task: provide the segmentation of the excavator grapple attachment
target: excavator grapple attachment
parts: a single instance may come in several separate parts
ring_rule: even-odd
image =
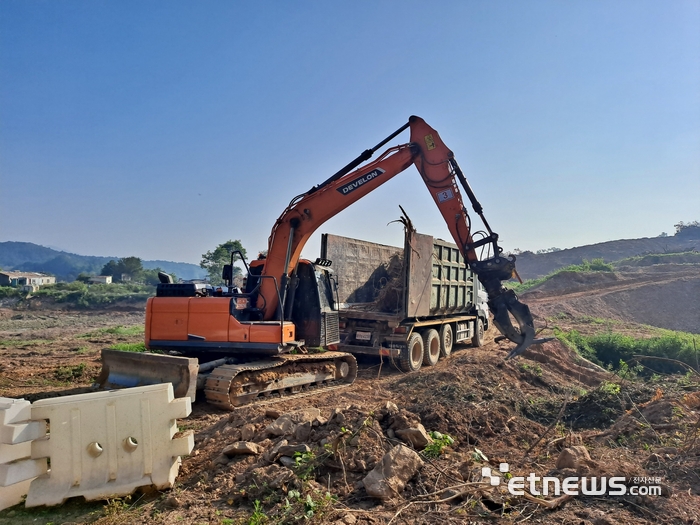
[[[486,290],[489,298],[488,304],[494,317],[494,323],[498,330],[509,340],[517,345],[508,355],[506,359],[512,358],[520,354],[536,341],[535,336],[534,320],[528,306],[519,301],[514,291],[504,288],[501,283],[511,278],[515,273],[515,255],[505,256],[500,255],[495,257],[481,261],[474,262],[471,266]],[[518,328],[513,325],[512,318],[517,322]]]
[[[160,354],[118,351],[118,350],[103,349],[101,354],[102,362],[102,369],[96,381],[101,388],[124,388],[172,382],[175,398],[190,397],[191,401],[195,400],[199,368],[198,359]]]
[[[528,306],[520,302],[512,290],[507,290],[494,298],[490,299],[488,303],[494,317],[493,322],[501,333],[508,339],[518,344],[508,355],[505,359],[510,359],[524,352],[535,340],[535,336],[534,321]],[[514,328],[511,317],[515,319],[518,324],[518,329]]]

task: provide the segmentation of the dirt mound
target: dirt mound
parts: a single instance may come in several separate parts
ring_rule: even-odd
[[[559,341],[555,340],[539,345],[532,345],[524,354],[525,357],[531,359],[536,362],[546,364],[550,370],[555,370],[563,376],[568,377],[586,385],[596,387],[606,380],[611,380],[612,374],[599,366],[581,357],[574,351],[567,347]]]
[[[626,322],[632,322],[700,334],[700,317],[697,313],[700,309],[700,265],[684,265],[666,264],[640,268],[629,272],[563,272],[521,295],[521,299],[540,317],[548,318],[563,314],[578,317],[606,318]]]

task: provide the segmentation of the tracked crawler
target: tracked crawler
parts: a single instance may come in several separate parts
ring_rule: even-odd
[[[246,265],[246,283],[243,291],[233,285],[233,262],[238,253],[231,253],[231,263],[225,266],[222,276],[227,286],[215,289],[209,286],[183,283],[173,284],[169,276],[162,273],[156,296],[147,302],[145,339],[147,348],[167,353],[147,367],[153,356],[124,356],[114,353],[103,354],[104,370],[100,380],[104,384],[136,385],[164,381],[169,374],[174,382],[187,375],[180,367],[189,367],[189,382],[203,386],[208,400],[221,408],[230,409],[241,404],[280,395],[301,395],[303,389],[335,388],[352,384],[356,374],[355,360],[349,354],[313,352],[332,348],[340,342],[337,298],[329,260],[318,259],[314,262],[301,259],[301,252],[309,238],[323,223],[412,165],[416,166],[433,200],[442,214],[463,258],[488,293],[488,303],[498,330],[517,345],[509,356],[520,354],[535,340],[533,320],[528,308],[501,284],[515,274],[515,256],[505,257],[464,175],[438,133],[420,118],[412,116],[406,124],[374,147],[367,150],[324,182],[295,197],[274,224],[268,243],[268,254]],[[463,191],[486,228],[479,240],[472,238],[471,222],[462,198]],[[375,152],[410,127],[411,143],[388,148],[377,160],[362,166]],[[487,249],[487,257],[479,260],[476,249]],[[184,361],[168,361],[168,355],[178,355],[172,359],[191,358]],[[192,384],[183,390],[191,396]],[[195,367],[200,377],[192,377]]]
[[[281,398],[300,397],[312,394],[322,389],[325,391],[340,388],[353,383],[357,374],[357,362],[351,355],[339,352],[330,352],[325,354],[299,355],[286,355],[268,360],[263,360],[241,365],[226,365],[216,368],[206,380],[204,391],[208,402],[226,410],[254,402],[274,401]]]

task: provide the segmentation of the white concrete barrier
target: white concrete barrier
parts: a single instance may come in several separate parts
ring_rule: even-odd
[[[11,445],[19,443],[28,442],[44,436],[46,432],[46,426],[45,422],[35,422],[31,421],[31,403],[23,399],[0,398],[0,443]]]
[[[0,398],[0,510],[19,504],[27,493],[32,479],[47,472],[47,462],[45,458],[39,459],[31,459],[31,441],[46,435],[46,423],[42,421],[38,422],[31,422],[31,403],[23,399]]]
[[[192,410],[189,397],[174,399],[171,383],[103,392],[99,392],[41,400],[34,403],[31,409],[32,420],[49,420],[49,436],[32,441],[31,457],[36,460],[50,458],[50,470],[31,482],[26,502],[27,507],[61,504],[68,497],[83,496],[88,500],[131,494],[138,487],[152,485],[159,489],[172,488],[180,463],[180,456],[190,454],[194,445],[193,435],[172,439],[177,430],[176,418],[187,417]]]

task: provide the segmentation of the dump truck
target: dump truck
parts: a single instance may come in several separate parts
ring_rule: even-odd
[[[387,357],[403,371],[410,372],[436,364],[441,357],[450,357],[454,344],[468,342],[475,346],[481,346],[490,321],[487,295],[479,281],[466,263],[457,245],[428,235],[418,233],[407,227],[403,247],[388,246],[357,239],[328,234],[322,234],[321,258],[331,261],[339,307],[340,343],[334,347],[343,352]]]

